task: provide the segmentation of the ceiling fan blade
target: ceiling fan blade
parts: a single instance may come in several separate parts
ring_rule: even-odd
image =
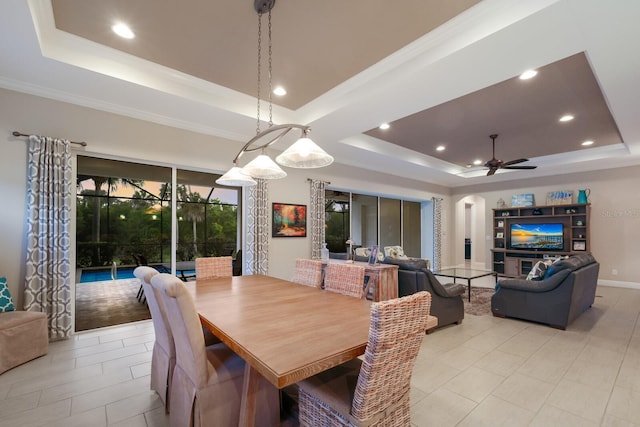
[[[537,166],[503,166],[504,169],[513,169],[524,170],[533,169],[537,168]]]
[[[491,167],[487,173],[487,177],[488,176],[494,175],[497,170],[497,168],[492,167],[492,169]]]
[[[513,160],[506,162],[503,163],[504,166],[508,166],[524,162],[528,161],[528,159],[524,158],[519,159]]]

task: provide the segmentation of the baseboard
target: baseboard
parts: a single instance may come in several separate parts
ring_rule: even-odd
[[[640,290],[640,283],[632,282],[621,281],[607,280],[598,280],[598,285],[601,286],[616,287],[625,288],[636,289]]]

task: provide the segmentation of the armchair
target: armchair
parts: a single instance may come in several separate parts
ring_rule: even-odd
[[[462,295],[465,291],[465,285],[450,283],[442,285],[428,268],[426,260],[418,259],[406,259],[408,260],[397,259],[386,257],[383,263],[399,265],[398,278],[398,293],[399,297],[409,295],[421,291],[427,291],[432,295],[431,309],[430,314],[438,318],[438,327],[454,323],[460,324],[464,318],[464,306]]]
[[[407,260],[411,261],[422,260],[426,263],[426,269],[430,269],[430,260],[426,259],[414,257],[410,257],[405,254],[402,246],[384,246],[384,258],[390,258],[398,260]]]

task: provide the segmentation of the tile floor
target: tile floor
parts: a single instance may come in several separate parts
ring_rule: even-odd
[[[414,372],[412,386],[412,424],[419,426],[640,426],[640,291],[609,287],[599,287],[595,304],[565,331],[520,321],[482,316],[467,316],[461,325],[446,327],[426,336]],[[49,426],[167,426],[168,421],[159,398],[148,390],[151,354],[154,336],[151,321],[141,322],[79,333],[70,340],[51,344],[49,354],[0,375],[0,427]]]

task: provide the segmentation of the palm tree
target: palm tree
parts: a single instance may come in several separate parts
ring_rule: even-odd
[[[132,185],[139,188],[143,185],[144,181],[140,180],[130,180],[123,178],[116,178],[99,176],[77,175],[77,186],[80,187],[82,182],[90,178],[94,185],[93,196],[93,219],[92,242],[96,243],[96,251],[94,262],[98,265],[102,265],[101,249],[99,244],[101,241],[101,196],[107,196],[109,192],[117,191],[118,185],[127,186]],[[104,183],[108,183],[108,191],[102,190]]]
[[[196,192],[191,192],[191,185],[179,185],[177,188],[178,199],[182,201],[180,211],[184,219],[192,222],[193,234],[193,250],[194,256],[198,253],[197,242],[197,222],[204,220],[204,208],[206,201]]]

